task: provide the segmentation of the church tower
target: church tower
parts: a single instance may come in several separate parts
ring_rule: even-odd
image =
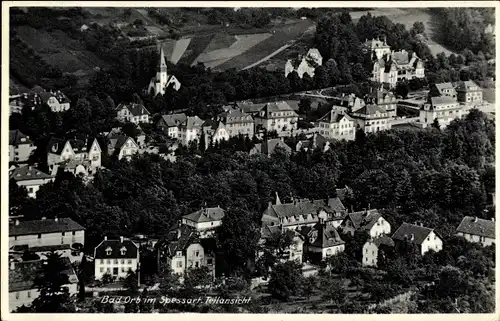
[[[156,76],[152,78],[148,87],[147,92],[155,96],[160,93],[165,96],[166,89],[169,85],[173,85],[173,89],[177,91],[180,89],[181,84],[177,78],[173,75],[168,76],[167,71],[167,66],[164,52],[163,47],[160,43],[160,54],[159,61],[157,67],[157,71]]]
[[[164,53],[163,46],[161,46],[160,53],[160,57],[159,64],[157,72],[157,80],[159,81],[160,91],[162,95],[164,94],[168,79],[167,70],[167,65],[166,65]]]

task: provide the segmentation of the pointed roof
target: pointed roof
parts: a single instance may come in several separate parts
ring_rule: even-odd
[[[319,121],[321,122],[334,123],[338,123],[341,119],[345,117],[347,120],[352,121],[352,118],[348,116],[348,115],[333,109],[332,110],[322,117]]]
[[[465,216],[458,227],[457,232],[467,233],[468,234],[481,236],[490,238],[495,239],[495,222],[491,220],[482,219],[477,217]]]
[[[192,221],[199,223],[206,222],[217,221],[222,220],[223,216],[224,218],[225,213],[223,209],[219,207],[216,207],[212,208],[202,208],[202,209],[187,215],[184,215],[183,218]]]
[[[309,245],[312,246],[326,248],[343,244],[345,243],[341,238],[337,230],[331,225],[327,225],[323,223],[318,223],[309,231],[308,235],[311,235],[315,230],[318,233],[316,239]]]
[[[31,166],[22,166],[24,167],[20,167],[13,169],[10,173],[10,178],[14,179],[16,181],[34,180],[43,179],[50,179],[54,177],[52,176],[47,174]]]
[[[160,46],[160,54],[159,65],[158,69],[161,71],[166,71],[167,67],[165,60],[165,58],[163,46]]]
[[[17,146],[23,144],[30,144],[34,143],[29,139],[29,137],[18,130],[10,130],[9,133],[9,145]]]
[[[282,204],[278,194],[278,192],[274,193],[276,194],[276,199],[275,203],[276,205],[280,205]]]
[[[358,230],[369,230],[376,224],[381,215],[376,208],[371,210],[349,213],[347,217],[348,218],[353,222],[354,227]]]
[[[396,231],[391,238],[394,240],[404,241],[405,240],[411,241],[411,237],[413,236],[413,242],[416,244],[421,245],[425,240],[430,233],[433,232],[433,229],[425,227],[407,223],[403,223]]]
[[[180,113],[176,114],[162,115],[162,118],[165,124],[169,127],[174,127],[179,125],[187,119],[187,116],[183,113]]]

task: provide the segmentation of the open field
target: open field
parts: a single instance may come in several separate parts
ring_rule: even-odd
[[[271,37],[268,38],[241,54],[218,66],[218,69],[223,70],[232,68],[241,69],[258,61],[278,50],[284,45],[292,43],[302,36],[307,30],[313,26],[313,22],[309,20],[303,20],[293,24],[288,24],[275,29]]]
[[[443,52],[447,55],[454,53],[447,49],[435,41],[433,36],[433,32],[432,16],[428,13],[426,9],[420,8],[406,8],[402,9],[392,8],[379,8],[377,10],[350,12],[353,21],[356,22],[362,16],[370,12],[372,16],[379,16],[384,15],[386,16],[395,23],[400,23],[405,25],[408,31],[413,26],[414,22],[420,21],[420,22],[424,23],[427,36],[428,36],[428,45],[431,51],[434,55]]]
[[[190,65],[194,62],[199,55],[202,54],[210,43],[214,36],[212,33],[208,35],[202,35],[193,37],[190,42],[185,51],[183,56],[180,58],[179,62]]]

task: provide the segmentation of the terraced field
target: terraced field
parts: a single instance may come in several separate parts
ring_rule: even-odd
[[[183,63],[189,65],[193,63],[200,54],[202,54],[210,43],[214,36],[213,33],[209,35],[202,35],[193,37],[190,42],[185,51],[183,56],[179,61],[179,63]]]

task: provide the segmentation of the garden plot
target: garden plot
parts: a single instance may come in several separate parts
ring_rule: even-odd
[[[197,57],[193,63],[193,65],[199,62],[205,63],[205,66],[212,68],[218,66],[236,56],[240,55],[261,42],[273,35],[269,33],[262,33],[264,34],[259,34],[241,35],[235,36],[236,41],[227,48],[214,50],[209,52],[204,52]]]

